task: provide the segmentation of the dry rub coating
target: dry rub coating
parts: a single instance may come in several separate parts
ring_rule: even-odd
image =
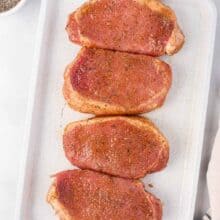
[[[68,104],[75,110],[86,113],[91,113],[97,115],[107,115],[136,114],[149,112],[163,105],[166,97],[171,86],[172,78],[172,72],[170,66],[164,62],[151,56],[133,54],[122,52],[118,52],[100,49],[90,48],[82,48],[75,60],[67,66],[64,77],[64,81],[63,94]]]
[[[51,205],[61,220],[95,220],[99,219],[104,220],[137,220],[162,220],[162,206],[160,200],[151,194],[145,191],[143,184],[139,181],[113,177],[91,171],[83,170],[73,170],[71,171],[65,171],[55,175],[53,183],[51,186],[47,196],[47,200]]]
[[[118,116],[114,117],[100,117],[71,123],[66,126],[63,136],[63,142],[65,154],[67,158],[72,164],[84,169],[90,169],[116,176],[135,179],[143,177],[147,174],[161,170],[166,167],[169,157],[169,145],[167,140],[155,125],[150,120],[140,117],[127,117]]]
[[[173,10],[161,2],[157,0],[90,0],[70,15],[68,21],[66,28],[71,41],[83,46],[100,48],[137,53],[147,54],[153,56],[160,56],[165,54],[172,55],[180,50],[184,42],[184,36],[177,22],[176,16]]]

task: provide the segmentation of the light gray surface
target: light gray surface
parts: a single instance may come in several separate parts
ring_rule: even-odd
[[[219,20],[220,16],[220,0],[214,0],[218,11],[218,16],[217,29],[215,47],[215,51],[213,65],[213,70],[211,83],[209,101],[209,105],[207,115],[207,120],[205,134],[206,132],[206,137],[204,141],[204,147],[203,151],[202,162],[200,171],[199,188],[198,186],[197,200],[195,212],[195,220],[201,220],[205,210],[209,209],[209,204],[207,188],[206,181],[206,174],[211,153],[212,147],[217,130],[218,126],[218,122],[220,107],[220,40],[219,42],[220,36],[220,24]]]
[[[28,0],[27,5],[14,15],[6,18],[0,18],[0,101],[0,122],[1,120],[0,132],[1,141],[0,152],[0,219],[9,220],[13,219],[14,212],[19,161],[22,145],[23,136],[28,94],[28,88],[31,70],[34,44],[40,0]],[[220,85],[220,42],[217,41],[220,37],[220,24],[218,24],[216,42],[212,80],[206,131],[208,135],[204,143],[205,145],[201,170],[200,180],[195,217],[196,220],[200,220],[205,210],[209,207],[206,187],[205,182],[205,175],[213,141],[216,132],[218,120],[218,115],[220,104],[217,99],[220,99],[219,91]],[[220,15],[220,0],[215,0],[218,11]]]
[[[12,220],[14,216],[17,183],[22,146],[24,129],[24,123],[26,116],[27,101],[28,95],[29,81],[31,73],[33,52],[34,48],[35,37],[40,0],[28,0],[24,7],[15,14],[8,17],[0,17],[0,123],[0,136],[1,140],[0,151],[0,220]]]
[[[166,57],[166,59],[171,65],[175,74],[173,86],[166,103],[160,110],[155,111],[148,115],[165,133],[171,145],[170,154],[171,159],[168,167],[163,171],[147,177],[142,180],[146,183],[151,183],[155,186],[150,191],[159,197],[165,205],[163,212],[163,220],[184,220],[193,218],[198,174],[203,141],[203,130],[208,97],[208,90],[210,82],[211,70],[209,67],[212,60],[214,38],[213,33],[215,26],[215,12],[207,0],[202,1],[196,0],[193,3],[189,0],[168,0],[167,3],[175,10],[178,15],[180,23],[187,37],[187,41],[184,47],[179,53],[172,57]],[[65,125],[72,120],[79,120],[86,116],[72,110],[66,106],[60,89],[62,88],[62,79],[63,66],[77,54],[79,47],[70,43],[67,39],[66,34],[63,29],[66,23],[66,15],[72,10],[82,4],[85,0],[75,0],[74,2],[67,0],[58,1],[48,0],[45,16],[46,16],[45,27],[42,31],[44,37],[42,41],[37,44],[37,48],[42,48],[42,53],[38,54],[40,59],[38,64],[41,68],[36,72],[39,76],[39,80],[37,86],[37,95],[32,98],[38,100],[34,107],[34,111],[32,116],[33,122],[28,143],[30,151],[28,155],[27,169],[25,180],[25,188],[23,196],[22,210],[24,210],[17,219],[45,220],[54,219],[54,213],[43,203],[50,184],[50,180],[48,176],[60,169],[72,169],[63,156],[62,143],[62,132]],[[204,35],[198,36],[202,31]],[[167,179],[172,180],[168,184]],[[46,156],[51,154],[51,158]]]

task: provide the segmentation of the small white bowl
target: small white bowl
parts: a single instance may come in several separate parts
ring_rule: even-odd
[[[0,17],[3,16],[7,16],[15,13],[16,12],[25,4],[26,0],[20,0],[17,4],[17,5],[6,11],[2,12],[0,12]]]

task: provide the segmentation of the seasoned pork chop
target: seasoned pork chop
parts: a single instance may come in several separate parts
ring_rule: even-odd
[[[172,77],[171,69],[168,64],[150,56],[133,54],[122,52],[118,52],[100,49],[90,48],[83,48],[80,52],[77,57],[65,70],[63,94],[69,105],[77,111],[99,115],[132,114],[142,113],[151,111],[161,106],[164,102],[171,85]]]
[[[60,219],[65,220],[140,220],[161,220],[162,216],[162,206],[160,200],[159,200],[151,194],[145,191],[143,184],[139,181],[113,177],[95,172],[84,170],[74,170],[70,171],[65,171],[57,174],[51,187],[48,193],[47,200],[52,206]]]
[[[175,13],[170,8],[166,6],[158,0],[90,0],[75,11],[69,16],[68,22],[66,27],[70,40],[78,44],[89,47],[95,47],[120,51],[147,54],[153,56],[160,56],[166,54],[171,55],[177,52],[182,46],[184,42],[184,36],[177,23],[177,19]]]
[[[146,174],[158,171],[166,167],[169,157],[169,146],[167,140],[155,126],[153,123],[146,119],[141,117],[124,117],[119,116],[115,117],[100,117],[87,120],[70,123],[65,129],[63,137],[63,143],[66,156],[71,163],[83,169],[90,169],[106,173],[111,175],[128,178],[135,178],[133,179],[144,177]]]

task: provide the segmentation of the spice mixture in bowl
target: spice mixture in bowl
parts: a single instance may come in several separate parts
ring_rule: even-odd
[[[20,3],[20,0],[1,0],[0,3],[0,12],[8,11],[9,10],[14,7],[18,4],[19,1]]]
[[[24,4],[26,0],[0,0],[0,16],[2,15],[6,15],[14,13],[16,11]]]

